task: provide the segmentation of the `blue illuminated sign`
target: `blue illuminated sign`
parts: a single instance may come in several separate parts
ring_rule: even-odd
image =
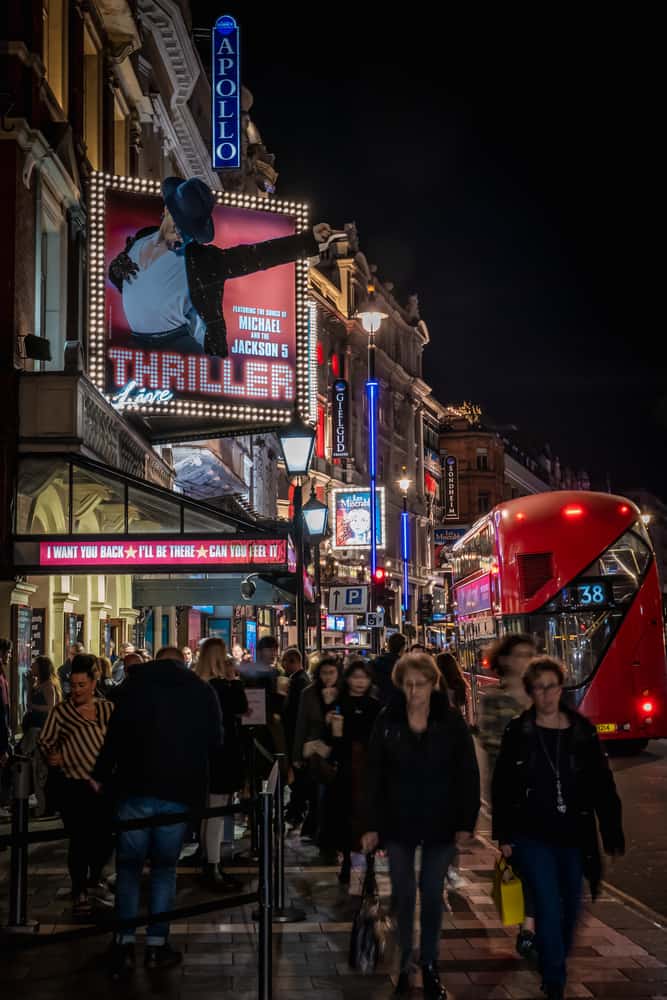
[[[233,16],[226,15],[219,17],[212,31],[212,164],[214,169],[239,169],[241,162],[241,114],[240,99],[241,93],[240,70],[240,30]]]

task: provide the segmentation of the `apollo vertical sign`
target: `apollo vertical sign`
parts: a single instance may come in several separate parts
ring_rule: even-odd
[[[348,411],[349,395],[348,383],[341,379],[336,379],[333,385],[333,431],[332,458],[349,458],[349,445],[348,441],[349,427]]]
[[[214,169],[239,169],[241,164],[241,115],[240,98],[241,94],[240,71],[240,30],[233,16],[226,15],[219,17],[212,31],[212,164]]]

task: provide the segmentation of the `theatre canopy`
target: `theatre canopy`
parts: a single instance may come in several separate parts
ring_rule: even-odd
[[[20,462],[15,501],[13,555],[16,573],[31,574],[65,573],[194,574],[259,573],[284,576],[295,571],[295,556],[286,525],[265,524],[226,513],[208,504],[195,501],[75,455],[22,455]]]

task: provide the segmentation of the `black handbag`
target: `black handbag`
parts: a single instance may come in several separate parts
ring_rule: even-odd
[[[385,950],[387,931],[387,922],[381,907],[374,865],[374,854],[367,854],[367,867],[362,890],[361,903],[353,922],[350,941],[349,956],[349,966],[364,975],[373,974]]]

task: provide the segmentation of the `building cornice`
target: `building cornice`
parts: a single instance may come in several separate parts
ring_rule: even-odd
[[[185,176],[198,176],[215,188],[221,188],[220,178],[212,169],[209,152],[188,104],[195,86],[203,72],[202,66],[187,29],[179,5],[173,0],[138,0],[138,7],[145,29],[150,32],[173,90],[168,110],[161,95],[152,95],[153,106],[160,125],[168,139],[171,151],[177,160],[179,168]]]
[[[56,197],[72,215],[74,219],[82,223],[85,217],[85,211],[82,205],[81,192],[60,158],[50,145],[41,131],[31,128],[25,119],[5,119],[4,129],[0,131],[0,139],[15,141],[25,155],[22,172],[22,180],[25,187],[30,188],[32,172],[36,168],[47,178]]]

